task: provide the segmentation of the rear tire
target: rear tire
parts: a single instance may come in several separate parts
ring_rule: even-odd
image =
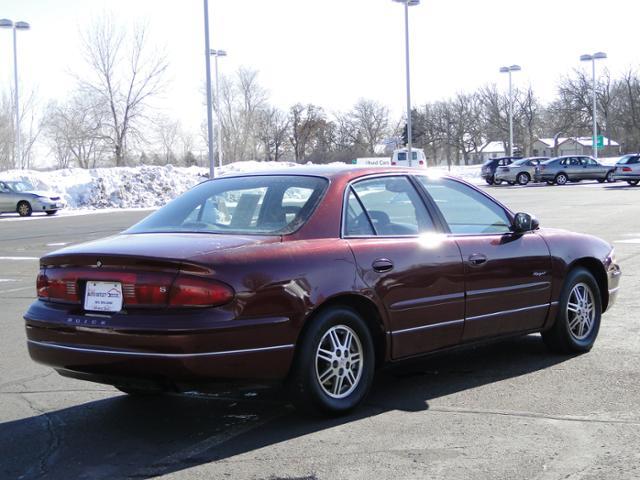
[[[496,179],[494,175],[493,182],[496,185],[500,185],[504,182],[503,181],[502,179]]]
[[[627,180],[627,183],[632,186],[636,186],[640,181],[640,180]]]
[[[567,183],[568,179],[567,175],[564,173],[561,173],[557,174],[554,180],[555,184],[558,185],[564,185]]]
[[[24,217],[31,216],[32,212],[32,208],[28,201],[22,201],[18,203],[17,208],[17,212],[20,216]]]
[[[494,181],[493,177],[489,177],[491,178],[486,178],[485,180],[488,185],[493,185]]]
[[[51,216],[56,214],[59,211],[57,210],[49,210],[51,211],[46,211],[46,214]]]
[[[366,396],[372,384],[375,367],[375,352],[371,334],[367,325],[355,311],[346,307],[334,307],[322,311],[310,321],[311,323],[299,342],[291,374],[287,382],[294,405],[300,410],[317,415],[339,415],[344,414],[356,407]]]
[[[599,332],[602,310],[600,290],[596,281],[591,273],[583,268],[576,268],[569,273],[565,281],[558,305],[558,312],[553,326],[542,334],[543,341],[549,350],[559,353],[580,353],[589,351],[593,345]]]
[[[614,171],[612,170],[610,170],[607,174],[605,178],[605,180],[609,183],[614,183],[616,180],[614,176]]]
[[[518,174],[516,179],[518,184],[523,186],[528,184],[531,180],[529,174],[525,172],[522,172]]]

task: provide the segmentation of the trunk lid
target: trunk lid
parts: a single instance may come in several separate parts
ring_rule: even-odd
[[[221,250],[233,249],[260,244],[274,243],[281,241],[281,236],[248,236],[209,234],[185,233],[147,233],[143,234],[123,234],[77,245],[70,246],[53,252],[41,258],[41,266],[95,266],[98,260],[104,265],[137,265],[148,262],[154,265],[164,265],[177,267],[183,262],[188,262],[193,258],[202,258]]]

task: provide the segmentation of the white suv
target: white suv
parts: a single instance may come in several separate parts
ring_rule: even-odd
[[[412,148],[412,156],[411,163],[408,159],[408,149],[406,148],[394,150],[391,161],[391,166],[427,168],[426,158],[423,149]]]

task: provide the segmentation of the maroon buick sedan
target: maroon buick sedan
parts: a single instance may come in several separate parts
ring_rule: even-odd
[[[110,384],[131,395],[183,390],[209,382],[237,380],[285,381],[296,405],[309,410],[335,414],[350,410],[363,400],[371,386],[375,369],[387,363],[487,339],[538,332],[551,350],[570,353],[589,351],[598,335],[602,313],[613,305],[621,275],[611,245],[595,237],[540,227],[531,215],[513,212],[477,188],[455,178],[430,176],[423,170],[301,167],[275,172],[225,177],[202,183],[119,235],[59,250],[42,258],[37,283],[38,298],[25,315],[29,353],[34,360],[53,367],[62,375]]]

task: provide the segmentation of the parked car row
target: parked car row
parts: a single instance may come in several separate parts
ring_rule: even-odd
[[[570,182],[579,182],[585,180],[594,180],[600,183],[622,180],[626,181],[631,185],[637,185],[640,181],[640,154],[629,154],[620,158],[616,165],[604,165],[590,156],[580,155],[571,155],[552,158],[544,157],[531,157],[527,158],[511,157],[501,157],[488,160],[483,164],[481,171],[482,178],[490,185],[499,185],[505,182],[511,185],[526,185],[530,182],[545,182],[550,185],[563,185]]]
[[[66,204],[59,194],[34,190],[33,186],[26,182],[22,181],[0,181],[0,213],[17,213],[21,216],[31,216],[33,212],[44,212],[48,215],[55,215],[60,209],[65,208]]]

